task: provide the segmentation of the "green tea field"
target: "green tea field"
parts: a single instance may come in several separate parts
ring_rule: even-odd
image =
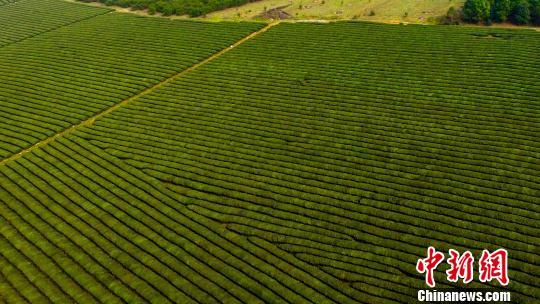
[[[477,268],[471,283],[447,281],[448,263],[442,262],[434,273],[437,289],[456,288],[510,291],[513,303],[540,303],[540,31],[449,26],[394,25],[359,22],[301,23],[211,22],[145,17],[59,0],[0,1],[0,222],[0,303],[416,303],[418,291],[427,288],[424,274],[417,272],[417,262],[431,245],[446,255],[450,249],[474,254],[476,266],[483,250],[507,249],[509,285],[480,280]]]

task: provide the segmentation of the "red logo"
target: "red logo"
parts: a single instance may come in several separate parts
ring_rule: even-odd
[[[447,260],[448,264],[452,267],[446,271],[447,275],[447,280],[451,282],[457,282],[461,277],[464,283],[466,284],[472,281],[473,277],[473,268],[474,258],[471,252],[469,251],[464,252],[460,257],[459,253],[455,250],[451,249],[449,251],[450,256]]]
[[[508,254],[505,249],[499,249],[490,254],[488,250],[483,250],[483,253],[479,261],[479,278],[481,282],[488,282],[493,279],[497,279],[501,285],[505,286],[508,285],[509,281],[507,270],[507,266]]]
[[[499,249],[491,253],[487,250],[483,250],[482,256],[479,261],[479,278],[481,282],[488,282],[496,278],[501,285],[505,286],[509,284],[508,271],[508,252],[504,249]],[[467,284],[473,280],[474,268],[474,263],[475,259],[470,251],[466,251],[462,254],[450,248],[447,263],[451,266],[446,272],[448,281],[458,283],[459,279],[463,279],[463,283]],[[426,284],[430,287],[435,287],[434,271],[437,267],[445,258],[444,253],[437,251],[434,247],[430,246],[427,251],[427,258],[417,260],[416,270],[420,273],[425,273],[425,278]]]
[[[427,251],[428,257],[424,259],[419,259],[416,266],[416,270],[420,273],[426,273],[426,284],[431,287],[435,287],[435,281],[433,276],[433,272],[437,267],[444,259],[444,254],[435,250],[435,248],[430,246]]]

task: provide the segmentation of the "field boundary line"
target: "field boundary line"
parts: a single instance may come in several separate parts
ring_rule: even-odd
[[[275,22],[269,23],[262,28],[245,36],[231,45],[211,55],[205,59],[163,80],[152,86],[145,89],[137,94],[125,99],[118,103],[75,125],[73,125],[56,134],[38,142],[31,146],[11,156],[0,161],[0,166],[4,165],[19,158],[32,151],[48,144],[63,136],[68,135],[79,128],[92,126],[96,120],[120,108],[141,97],[154,91],[194,70],[207,63],[216,59],[222,55],[235,48],[247,41],[267,31],[274,26],[281,22],[277,21]]]

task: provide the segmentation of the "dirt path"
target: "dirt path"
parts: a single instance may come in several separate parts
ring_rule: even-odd
[[[152,86],[129,98],[122,101],[83,121],[37,143],[28,148],[1,161],[0,166],[16,160],[24,155],[33,151],[54,141],[60,137],[65,136],[82,127],[91,127],[96,120],[124,106],[137,99],[158,89],[180,77],[217,58],[249,40],[265,32],[275,25],[279,24],[279,22],[274,22],[267,25],[261,29],[246,36],[231,45],[190,67],[181,71],[174,75]]]

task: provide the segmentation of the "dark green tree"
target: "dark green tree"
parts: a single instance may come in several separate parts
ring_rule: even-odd
[[[446,15],[440,18],[442,24],[450,25],[459,24],[462,19],[462,13],[461,9],[457,9],[454,7],[450,7]]]
[[[160,1],[156,3],[156,10],[159,12],[164,16],[169,16],[174,14],[175,12],[175,10],[171,2]]]
[[[540,25],[540,0],[531,0],[531,7],[530,5],[531,13],[531,19],[532,23],[536,25]]]
[[[463,17],[465,21],[475,23],[484,22],[488,20],[490,16],[490,0],[467,0],[464,5],[463,10]]]
[[[512,5],[511,0],[494,0],[492,6],[491,14],[493,22],[506,22],[510,14],[512,9]]]
[[[510,16],[510,20],[514,23],[520,25],[529,24],[531,21],[531,15],[530,4],[528,0],[514,0],[513,7]]]
[[[156,13],[156,5],[155,3],[151,3],[149,4],[148,5],[148,14],[153,15]]]

